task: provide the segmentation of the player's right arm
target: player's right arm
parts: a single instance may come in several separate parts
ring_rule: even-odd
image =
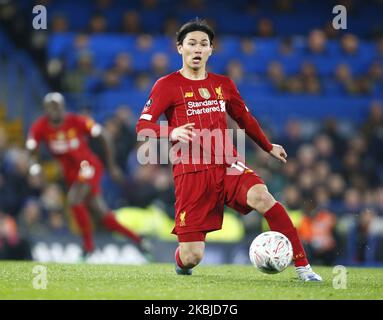
[[[158,124],[157,122],[160,116],[173,105],[172,98],[170,93],[171,89],[164,79],[160,79],[155,84],[152,89],[148,100],[137,123],[136,128],[137,135],[142,136],[156,138],[168,138],[172,141],[179,141],[184,142],[191,141],[192,131],[195,123],[188,123],[178,127],[167,126]]]

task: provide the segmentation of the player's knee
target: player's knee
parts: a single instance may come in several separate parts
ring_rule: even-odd
[[[274,198],[268,191],[265,187],[264,189],[254,190],[248,194],[248,203],[249,205],[260,213],[263,214],[271,208],[275,203],[276,202]]]
[[[201,261],[203,257],[203,250],[198,248],[191,248],[193,249],[186,250],[186,251],[182,253],[182,261],[185,266],[189,268],[193,267],[199,264]]]

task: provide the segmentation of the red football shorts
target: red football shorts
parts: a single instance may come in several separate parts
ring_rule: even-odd
[[[101,193],[101,180],[103,173],[103,168],[101,164],[97,162],[92,162],[84,160],[80,163],[80,168],[74,168],[69,171],[65,171],[66,181],[69,186],[76,182],[89,184],[91,188],[91,194],[94,195]]]
[[[175,192],[176,198],[175,209],[176,213],[175,220],[175,226],[172,233],[177,235],[180,242],[204,241],[206,233],[212,231],[222,229],[224,206],[225,204],[234,209],[242,214],[246,214],[253,210],[252,208],[247,205],[247,192],[254,184],[264,184],[264,182],[254,171],[249,169],[240,163],[236,163],[231,168],[221,167],[221,166],[206,170],[184,174],[175,177]]]

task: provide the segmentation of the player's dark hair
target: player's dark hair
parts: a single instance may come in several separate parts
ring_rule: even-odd
[[[206,20],[200,19],[198,17],[186,23],[182,26],[176,34],[177,38],[177,45],[182,45],[183,41],[188,33],[195,31],[199,31],[203,32],[207,34],[209,38],[210,44],[212,44],[215,35],[213,29],[207,24]]]

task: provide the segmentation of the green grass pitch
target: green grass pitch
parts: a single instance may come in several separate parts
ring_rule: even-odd
[[[214,266],[197,266],[192,276],[176,276],[173,264],[149,264],[137,266],[123,265],[65,264],[42,264],[46,267],[46,289],[34,289],[33,284],[42,284],[33,272],[33,268],[40,263],[32,262],[13,262],[0,262],[0,299],[96,299],[175,300],[204,299],[222,300],[293,299],[383,299],[383,269],[363,268],[355,268],[347,267],[347,289],[334,289],[333,280],[336,275],[331,267],[316,267],[315,269],[325,280],[321,283],[304,283],[296,279],[294,267],[290,267],[282,273],[275,275],[264,275],[251,266],[226,265]]]

